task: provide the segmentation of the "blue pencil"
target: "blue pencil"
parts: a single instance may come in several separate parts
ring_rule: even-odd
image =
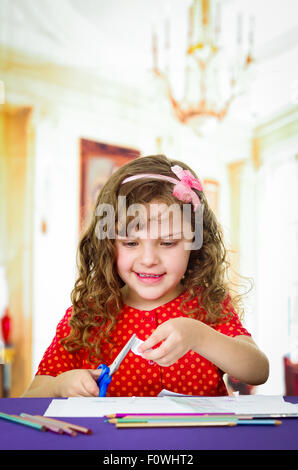
[[[238,420],[238,425],[279,425],[283,422],[278,420],[274,420],[268,419],[269,420],[263,419],[261,419],[241,420],[242,419]]]

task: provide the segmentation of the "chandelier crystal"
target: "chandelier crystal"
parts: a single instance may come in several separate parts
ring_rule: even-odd
[[[245,23],[242,13],[237,12],[224,23],[222,16],[222,11],[225,5],[225,1],[215,0],[192,0],[189,7],[185,37],[184,52],[179,59],[174,50],[178,48],[173,31],[170,11],[165,19],[162,30],[153,32],[152,43],[153,65],[153,72],[163,83],[176,118],[182,123],[189,126],[197,133],[202,135],[206,129],[212,128],[226,117],[231,105],[235,98],[247,90],[247,83],[245,83],[245,76],[253,61],[254,23],[254,18],[250,17]]]

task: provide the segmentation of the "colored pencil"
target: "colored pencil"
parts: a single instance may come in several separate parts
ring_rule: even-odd
[[[133,426],[135,423],[136,427],[143,427],[140,425],[162,426],[162,425],[175,426],[184,426],[188,423],[195,426],[204,425],[208,426],[215,425],[253,425],[251,426],[260,425],[279,425],[283,422],[277,420],[267,419],[240,419],[234,418],[226,419],[223,417],[218,418],[204,417],[195,417],[189,418],[184,417],[180,418],[138,418],[123,418],[106,420],[110,423],[116,424],[116,427],[125,427],[125,424],[130,424],[132,425],[127,427],[135,427]]]
[[[198,418],[199,419],[205,418],[214,419],[224,419],[228,420],[233,419],[253,419],[253,417],[251,416],[231,414],[176,414],[170,415],[172,414],[153,414],[149,415],[143,414],[131,414],[129,415],[123,415],[122,417],[114,418],[116,417],[108,418],[106,421],[110,419],[146,419],[144,420],[151,419],[179,419],[183,418],[188,419],[192,418],[194,419]]]
[[[227,421],[178,421],[180,422],[174,421],[153,422],[147,421],[149,422],[128,423],[124,422],[120,422],[116,423],[116,428],[131,428],[164,427],[203,427],[224,426],[237,426],[237,422]]]
[[[139,418],[135,417],[131,418],[113,418],[105,421],[113,424],[120,423],[155,422],[173,422],[190,421],[188,422],[197,421],[202,422],[219,421],[223,421],[228,422],[226,421],[236,422],[239,420],[233,416],[233,418],[219,417],[211,417],[207,416],[197,417],[167,417]]]
[[[238,421],[238,425],[278,425],[282,424],[282,421],[269,419],[255,419],[251,420],[240,420]]]
[[[171,416],[169,417],[174,416],[180,417],[187,416],[222,416],[227,417],[237,415],[234,413],[146,413],[115,413],[114,414],[110,414],[105,416],[107,418],[113,418],[134,417],[151,417],[166,416],[164,417]]]
[[[252,418],[262,419],[271,418],[296,418],[298,417],[298,413],[281,413],[267,414],[269,413],[261,414],[257,413],[252,415]],[[243,416],[246,418],[246,415]]]
[[[85,427],[75,424],[51,418],[38,415],[36,416],[42,418],[46,421],[50,422],[55,423],[58,425],[62,425],[64,426],[72,429],[85,434],[92,434],[92,430],[86,427]]]
[[[0,418],[2,419],[27,426],[41,431],[46,431],[46,427],[40,424],[36,423],[34,423],[19,416],[6,414],[7,413],[0,412]]]
[[[127,417],[131,418],[136,417],[142,417],[175,416],[212,416],[210,417],[217,416],[236,417],[246,419],[252,419],[257,418],[255,419],[278,418],[298,418],[298,413],[273,413],[275,414],[267,413],[244,414],[228,413],[147,413],[149,414],[143,413],[115,413],[113,414],[109,414],[104,417],[109,418],[120,418]]]
[[[25,413],[21,413],[21,416],[25,417],[25,419],[28,419],[41,424],[45,426],[47,428],[52,431],[60,434],[65,433],[70,435],[74,437],[78,434],[73,430],[69,428],[67,428],[61,424],[51,423],[42,417],[37,416],[29,415]]]
[[[41,421],[37,419],[33,416],[23,413],[22,412],[20,416],[24,417],[27,420],[31,422],[36,423],[45,427],[46,429],[55,433],[62,434],[62,429],[56,426],[52,425],[51,425],[48,423],[41,422]],[[12,415],[15,416],[17,415]]]

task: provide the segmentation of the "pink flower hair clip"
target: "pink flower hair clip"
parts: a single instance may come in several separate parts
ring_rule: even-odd
[[[192,202],[194,207],[194,212],[200,204],[200,200],[198,196],[191,188],[194,188],[200,191],[203,191],[202,185],[198,179],[193,176],[189,170],[183,170],[180,166],[176,165],[170,168],[176,175],[180,181],[175,184],[173,191],[173,195],[178,199],[182,201],[188,202]]]
[[[122,181],[122,184],[131,181],[141,178],[150,178],[162,180],[170,182],[174,184],[173,195],[179,200],[185,202],[192,202],[194,213],[201,203],[199,198],[197,194],[191,189],[194,188],[200,191],[203,191],[202,185],[198,179],[193,176],[189,170],[185,170],[178,165],[176,165],[171,167],[172,172],[180,179],[173,178],[163,175],[151,173],[141,174],[135,175],[127,178]]]

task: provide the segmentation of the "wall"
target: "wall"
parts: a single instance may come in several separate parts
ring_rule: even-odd
[[[250,328],[255,332],[255,341],[268,356],[270,363],[270,375],[267,383],[258,388],[258,393],[273,394],[285,394],[283,356],[294,353],[292,340],[296,341],[296,362],[298,358],[297,354],[298,338],[297,318],[298,256],[297,250],[298,242],[298,136],[298,107],[293,107],[255,129],[255,136],[257,151],[256,166],[247,161],[241,179],[241,204],[242,210],[240,222],[241,246],[246,248],[242,251],[241,268],[255,279],[255,287],[247,305],[247,310]]]

